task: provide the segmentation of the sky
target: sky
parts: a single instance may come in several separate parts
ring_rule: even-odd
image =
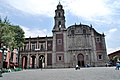
[[[83,23],[81,24],[91,25],[92,23],[93,28],[98,32],[102,34],[103,33],[105,34],[105,38],[107,51],[107,54],[111,53],[115,51],[120,50],[120,9],[120,0],[0,0],[0,17],[3,19],[7,16],[11,24],[18,25],[23,29],[25,33],[25,37],[27,38],[31,36],[32,37],[38,37],[52,36],[52,31],[54,24],[54,19],[56,7],[60,1],[61,5],[62,4],[65,11],[66,23],[66,28],[70,26],[71,25]]]

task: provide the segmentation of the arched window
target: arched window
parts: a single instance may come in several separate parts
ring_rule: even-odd
[[[86,30],[84,28],[83,30],[83,34],[86,34]]]
[[[43,45],[42,43],[41,45],[41,49],[39,50],[43,51],[44,50]]]
[[[74,35],[74,30],[71,30],[71,34]]]
[[[61,25],[61,21],[59,21],[58,24]]]
[[[58,17],[60,17],[61,13],[60,15],[60,11],[58,14]]]
[[[59,28],[61,27],[61,21],[58,22]]]

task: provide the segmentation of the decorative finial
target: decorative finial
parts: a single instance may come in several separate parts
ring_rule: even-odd
[[[75,24],[76,26],[76,23]]]
[[[106,34],[102,33],[103,37],[105,37],[105,35]]]
[[[59,4],[57,5],[61,5],[60,0],[59,0]]]
[[[92,28],[92,24],[90,24],[91,29]]]
[[[47,34],[45,38],[46,40],[47,38]]]
[[[81,21],[80,24],[81,26]]]

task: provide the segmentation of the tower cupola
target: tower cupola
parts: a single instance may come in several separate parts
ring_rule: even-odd
[[[55,11],[54,24],[54,26],[53,31],[57,31],[66,30],[65,25],[65,18],[64,13],[65,15],[63,7],[59,1],[59,5],[58,3],[57,8]]]

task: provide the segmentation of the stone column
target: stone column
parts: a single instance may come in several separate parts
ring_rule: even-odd
[[[13,63],[16,63],[16,59],[17,55],[16,57],[17,49],[14,49],[13,52]]]
[[[28,50],[30,50],[31,46],[30,39],[29,37],[29,44],[28,42],[29,46]]]
[[[35,67],[36,68],[37,68],[36,61],[37,63],[36,59],[37,60],[35,57],[35,65],[34,63]]]
[[[39,63],[38,58],[39,60],[38,52],[36,55],[36,67],[38,68],[39,67]]]
[[[47,51],[45,54],[45,67],[47,67]]]
[[[27,68],[30,68],[30,54],[28,54],[27,57]]]
[[[95,66],[95,64],[97,61],[96,49],[95,40],[94,31],[92,29],[91,34],[91,41],[90,39],[92,47],[91,56],[91,61],[93,66]]]
[[[20,59],[18,65],[19,63],[19,67],[22,67],[22,58],[21,53],[19,59]]]
[[[46,35],[45,45],[46,43],[45,47],[46,45],[45,49],[46,48],[45,50],[47,51],[47,37]]]
[[[40,37],[37,37],[36,49],[40,48],[39,47],[38,48],[39,44],[38,38]]]
[[[53,42],[52,46],[53,44],[52,52],[53,50],[52,57],[52,66],[55,67],[56,61],[56,35],[57,34],[53,33]]]
[[[6,62],[8,63],[7,66],[8,69],[9,67],[10,61],[10,57],[11,53],[8,47],[7,52],[8,50],[7,55]]]
[[[32,68],[32,57],[30,55],[30,68]]]
[[[67,48],[67,36],[66,32],[63,33],[64,45],[64,64],[65,62],[64,67],[68,67],[69,66],[68,61],[69,63],[68,59]]]

